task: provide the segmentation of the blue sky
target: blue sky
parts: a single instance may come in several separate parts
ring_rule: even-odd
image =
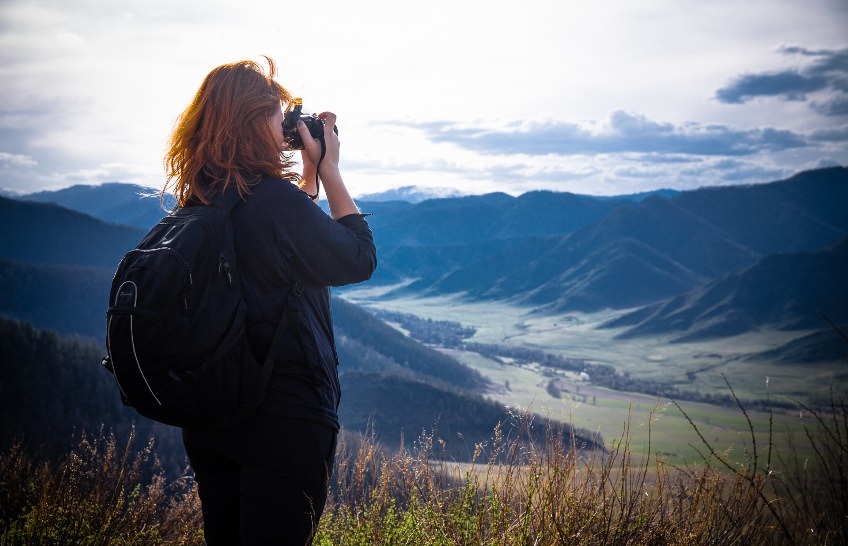
[[[302,5],[277,1],[185,1],[3,0],[0,11],[0,188],[24,192],[119,180],[158,188],[163,182],[161,157],[172,123],[209,70],[225,62],[267,54],[279,62],[279,81],[304,98],[306,109],[338,113],[345,181],[355,195],[408,185],[452,187],[468,193],[546,189],[605,195],[669,188],[767,182],[804,169],[848,163],[848,3],[843,0],[718,0],[714,1],[660,0],[624,1],[526,0],[522,2],[436,0],[421,2],[315,0]]]

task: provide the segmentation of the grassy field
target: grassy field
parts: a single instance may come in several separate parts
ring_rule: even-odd
[[[488,397],[520,410],[526,410],[600,433],[607,443],[623,435],[625,423],[630,423],[632,454],[640,456],[659,454],[670,464],[681,465],[700,461],[701,457],[696,449],[703,453],[707,453],[693,427],[677,407],[665,399],[595,387],[586,381],[572,381],[568,392],[563,391],[559,399],[553,397],[545,390],[549,379],[536,371],[501,363],[470,352],[447,351],[462,362],[478,370],[495,383],[510,386],[488,393]],[[751,437],[746,416],[736,407],[724,407],[681,400],[680,405],[712,446],[719,451],[731,450],[731,458],[737,460],[744,458],[746,450],[752,450],[754,441],[761,446],[768,443],[769,418],[773,419],[774,444],[778,446],[788,446],[788,436],[802,434],[802,424],[798,413],[777,412],[772,415],[761,411],[747,411],[756,435],[753,441]],[[651,423],[651,444],[648,443],[648,427]]]
[[[405,313],[435,320],[453,321],[477,329],[470,342],[530,347],[560,356],[613,365],[619,372],[686,390],[707,393],[730,394],[726,379],[742,401],[770,399],[782,402],[795,399],[805,402],[828,397],[834,374],[844,373],[845,361],[801,366],[775,365],[751,356],[802,336],[807,332],[761,332],[715,341],[695,343],[670,343],[668,338],[613,339],[617,331],[597,328],[618,313],[547,315],[501,303],[465,303],[453,297],[421,298],[385,298],[378,287],[345,292],[344,298],[366,306]],[[692,425],[668,399],[604,389],[573,373],[523,365],[501,358],[488,358],[472,351],[444,350],[484,375],[496,386],[485,396],[514,408],[524,409],[600,433],[608,441],[621,435],[628,418],[636,428],[632,429],[634,454],[662,454],[672,465],[700,460],[697,450],[706,450]],[[726,407],[680,400],[680,404],[707,441],[718,451],[732,450],[740,458],[756,444],[767,445],[771,418],[775,446],[787,446],[793,436],[803,433],[799,411],[777,410],[772,417],[767,412],[749,410],[747,418],[738,407]],[[561,398],[552,397],[547,387],[552,378],[560,388]],[[647,422],[652,422],[652,446],[647,444]],[[748,417],[756,434],[753,439],[749,432]],[[837,392],[844,391],[846,385],[833,385]],[[639,428],[646,430],[641,440]]]

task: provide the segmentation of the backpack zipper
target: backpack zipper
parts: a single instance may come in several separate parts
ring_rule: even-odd
[[[226,258],[225,254],[222,251],[219,255],[219,263],[218,274],[221,275],[223,271],[226,273],[228,280],[228,286],[233,287],[233,279],[231,267]]]
[[[193,277],[190,264],[188,262],[178,251],[168,247],[156,247],[158,248],[146,249],[136,249],[132,252],[146,254],[159,251],[165,251],[174,256],[184,269],[185,271],[188,286],[189,287],[182,292],[183,306],[185,312],[188,313],[188,306],[187,295],[193,285]]]
[[[144,382],[147,389],[157,404],[161,406],[163,404],[156,395],[150,385],[144,373],[136,351],[134,336],[134,317],[130,313],[129,318],[130,346],[132,347],[133,357],[138,371]],[[113,363],[114,369],[114,360],[111,356],[111,349],[110,338],[111,324],[113,317],[110,317],[107,329],[107,349],[110,359]],[[113,368],[114,377],[119,388],[126,398],[126,394],[121,386],[118,375]],[[132,305],[136,305],[138,293],[136,288],[135,295],[135,300]],[[121,288],[124,286],[123,283],[116,293],[120,294]],[[115,304],[117,304],[117,294]],[[133,284],[132,281],[126,281]]]

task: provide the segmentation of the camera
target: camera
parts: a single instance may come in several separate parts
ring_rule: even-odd
[[[309,115],[302,113],[302,103],[301,99],[293,99],[292,103],[293,107],[290,111],[285,112],[282,127],[284,137],[288,144],[290,150],[300,150],[304,148],[304,144],[297,127],[297,121],[302,120],[308,129],[310,134],[313,138],[323,140],[324,138],[324,120],[318,118],[316,114]],[[338,135],[338,129],[335,125],[333,131]]]

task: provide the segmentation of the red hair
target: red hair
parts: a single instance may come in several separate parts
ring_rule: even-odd
[[[273,79],[276,73],[275,65],[272,59],[265,57],[270,67],[267,76],[260,64],[247,60],[223,65],[214,69],[207,75],[189,106],[177,118],[164,159],[167,180],[162,194],[171,187],[180,207],[193,198],[207,205],[214,194],[235,185],[241,195],[248,193],[250,185],[259,181],[263,175],[296,181],[301,177],[288,170],[294,165],[290,155],[280,151],[279,139],[268,119],[292,100],[291,94]]]

